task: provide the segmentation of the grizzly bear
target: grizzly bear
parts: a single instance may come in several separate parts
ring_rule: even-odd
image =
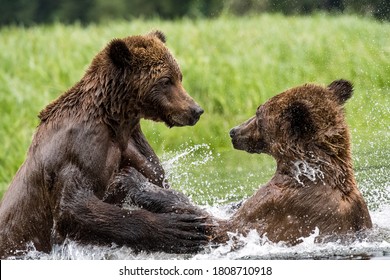
[[[301,237],[306,237],[319,230],[318,241],[356,233],[372,227],[371,219],[365,202],[357,187],[352,166],[349,131],[345,120],[343,104],[352,96],[354,86],[347,80],[336,80],[326,87],[312,84],[307,84],[293,88],[273,97],[258,108],[255,116],[231,130],[230,134],[234,148],[251,153],[264,153],[276,158],[276,172],[270,181],[260,188],[253,196],[246,200],[229,221],[220,222],[220,226],[215,228],[213,242],[225,242],[228,238],[227,232],[234,232],[245,235],[252,229],[256,230],[261,236],[265,235],[270,241],[277,242],[282,241],[292,245],[301,241]]]
[[[52,245],[69,238],[82,243],[127,245],[135,250],[162,251],[179,253],[194,252],[209,240],[205,232],[205,215],[197,209],[180,211],[173,207],[165,211],[131,210],[118,207],[125,196],[130,195],[134,184],[137,188],[141,177],[145,186],[154,183],[161,187],[166,186],[163,170],[157,157],[143,135],[140,126],[140,118],[164,122],[168,127],[194,125],[204,111],[186,92],[182,85],[182,74],[176,60],[165,45],[165,37],[162,32],[156,31],[149,34],[112,40],[94,59],[81,80],[44,109],[39,115],[40,121],[25,160],[12,181],[0,205],[0,258],[24,254],[27,248],[35,247],[37,251],[50,252]],[[177,195],[174,191],[159,188],[161,195]],[[190,202],[183,197],[179,197],[184,205]]]

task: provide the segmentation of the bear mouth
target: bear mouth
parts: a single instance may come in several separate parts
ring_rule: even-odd
[[[248,141],[244,141],[246,140],[241,138],[240,139],[234,138],[232,138],[232,144],[234,148],[234,149],[246,151],[247,152],[253,154],[257,153],[258,154],[264,152],[265,147],[259,143],[253,144]]]
[[[200,115],[190,115],[190,116],[179,114],[181,115],[172,115],[168,116],[166,120],[164,121],[167,126],[171,128],[172,127],[192,126],[196,124],[199,120],[200,119]]]

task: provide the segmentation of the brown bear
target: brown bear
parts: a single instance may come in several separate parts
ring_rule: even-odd
[[[352,234],[371,228],[372,224],[368,209],[355,181],[351,157],[349,132],[345,119],[343,105],[353,94],[353,85],[347,80],[336,80],[326,87],[312,84],[307,84],[290,89],[272,98],[258,108],[255,115],[247,121],[231,130],[230,134],[234,148],[252,153],[266,153],[275,158],[277,166],[275,174],[270,181],[259,189],[253,196],[246,200],[229,221],[220,222],[220,226],[215,228],[214,242],[225,242],[228,238],[227,232],[235,232],[245,235],[253,228],[261,235],[266,235],[270,241],[276,242],[283,241],[289,244],[295,244],[318,229],[320,233],[316,240],[329,240],[328,237]]]
[[[182,74],[176,61],[165,45],[165,37],[162,32],[156,31],[146,35],[114,39],[95,57],[82,79],[43,110],[39,115],[40,123],[34,136],[25,161],[14,177],[0,205],[0,258],[26,253],[26,247],[33,246],[40,251],[49,252],[54,244],[68,238],[84,243],[126,245],[136,250],[176,252],[181,253],[196,251],[209,240],[205,232],[205,217],[198,209],[182,211],[166,209],[167,211],[127,210],[117,206],[141,177],[146,186],[152,182],[165,187],[164,172],[156,156],[142,133],[140,126],[140,118],[164,122],[168,127],[194,125],[204,111],[186,92],[182,85]],[[176,195],[175,191],[160,189],[163,195]],[[189,201],[178,195],[184,205]]]

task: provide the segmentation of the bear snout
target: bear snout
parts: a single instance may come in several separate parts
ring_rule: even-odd
[[[229,131],[230,138],[231,136],[231,141],[234,148],[235,149],[241,150],[245,150],[243,143],[246,142],[244,139],[241,139],[239,131],[239,126],[237,126],[233,128]]]
[[[200,117],[204,112],[204,110],[198,105],[196,104],[192,106],[186,109],[187,110],[178,111],[174,114],[168,115],[168,121],[165,122],[170,126],[168,127],[179,126],[192,126],[196,124],[200,118]]]
[[[234,138],[235,134],[236,136],[237,127],[233,127],[235,128],[232,128],[229,132],[230,137],[233,138]]]
[[[187,121],[184,125],[187,125],[192,126],[196,124],[199,120],[201,115],[203,114],[204,110],[202,108],[198,107],[194,109],[192,109],[190,110],[190,114]]]
[[[193,125],[197,123],[197,122],[200,118],[200,117],[204,112],[204,111],[200,106],[196,106],[196,107],[191,109],[192,117],[194,122]]]
[[[238,150],[243,150],[249,153],[261,153],[266,151],[266,144],[264,140],[262,135],[261,135],[257,126],[256,117],[253,117],[245,122],[231,129],[229,133],[233,147]]]

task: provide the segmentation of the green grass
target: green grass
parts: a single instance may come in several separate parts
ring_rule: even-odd
[[[195,127],[169,129],[163,125],[144,121],[143,128],[149,140],[160,156],[180,151],[191,145],[207,143],[214,159],[194,167],[185,167],[185,159],[179,172],[188,176],[170,175],[174,185],[191,195],[196,201],[212,203],[227,196],[233,199],[251,194],[258,184],[266,182],[272,174],[274,167],[273,160],[265,155],[255,156],[233,150],[228,135],[229,129],[253,115],[258,105],[274,95],[288,88],[308,82],[327,84],[336,79],[343,78],[353,81],[356,95],[347,104],[347,119],[351,128],[355,165],[359,181],[374,188],[388,186],[390,171],[390,24],[351,16],[332,17],[319,14],[312,17],[287,17],[279,15],[267,15],[245,18],[223,17],[213,20],[147,21],[113,22],[85,27],[77,26],[66,26],[59,24],[29,28],[12,27],[0,29],[0,106],[1,110],[0,127],[0,197],[24,159],[33,133],[38,121],[36,116],[43,107],[79,80],[93,57],[111,38],[146,33],[153,29],[161,29],[166,33],[168,40],[167,44],[179,61],[184,75],[184,86],[206,111]],[[189,157],[189,162],[205,157],[203,147]]]

